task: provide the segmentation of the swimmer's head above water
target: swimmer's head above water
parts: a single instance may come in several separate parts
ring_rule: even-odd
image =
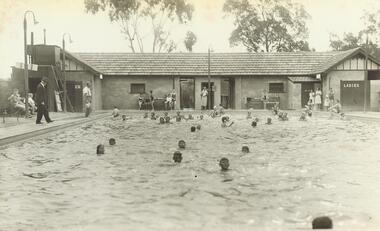
[[[226,158],[221,158],[219,162],[219,166],[220,166],[222,171],[227,171],[229,169],[230,163],[229,165],[229,160]]]

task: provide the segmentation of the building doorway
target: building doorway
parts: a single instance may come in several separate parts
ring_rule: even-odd
[[[340,87],[341,93],[340,97],[342,106],[343,106],[345,110],[359,110],[359,111],[363,110],[364,106],[364,81],[341,81]],[[367,105],[370,105],[369,101],[367,96]],[[369,93],[369,88],[367,88],[367,93]]]
[[[211,92],[208,92],[208,96],[211,98],[208,98],[207,105],[206,109],[213,109],[214,105],[214,93],[215,91],[214,82],[210,82],[210,86]],[[201,84],[201,88],[202,90],[205,86],[208,90],[208,82],[202,82]],[[210,106],[209,104],[210,102]],[[200,95],[200,92],[199,93]]]
[[[311,91],[314,91],[314,83],[310,82],[306,83],[301,83],[301,107],[303,107],[308,104],[309,99],[309,95]]]
[[[180,108],[183,109],[194,109],[195,107],[195,99],[194,101],[195,95],[195,82],[194,78],[181,78],[180,81]]]
[[[67,110],[73,112],[83,112],[83,101],[82,86],[82,82],[80,81],[67,81],[66,83],[67,89],[67,93],[68,99],[66,103],[67,103]]]
[[[236,106],[234,104],[235,86],[235,82],[233,78],[230,78],[226,79],[222,79],[221,82],[221,104],[224,108],[228,109],[232,109]]]

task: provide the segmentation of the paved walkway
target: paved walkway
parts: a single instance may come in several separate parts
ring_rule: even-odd
[[[31,118],[27,118],[21,117],[17,119],[17,117],[1,117],[0,126],[0,146],[3,145],[19,141],[43,134],[79,124],[91,121],[94,119],[101,118],[105,117],[107,114],[102,111],[95,113],[91,114],[89,118],[85,118],[83,113],[66,113],[58,112],[60,113],[52,112],[51,111],[50,116],[54,122],[52,123],[44,123],[40,125],[35,124],[35,115]]]

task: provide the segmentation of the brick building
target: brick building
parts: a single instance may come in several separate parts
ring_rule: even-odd
[[[320,52],[260,53],[210,53],[210,61],[211,107],[220,104],[230,109],[264,108],[266,101],[261,100],[264,94],[270,102],[279,101],[281,109],[298,109],[307,103],[310,89],[321,88],[324,96],[330,87],[334,89],[336,99],[341,99],[345,110],[363,110],[364,104],[364,82],[366,70],[365,65],[365,53],[363,49],[358,48],[346,51]],[[177,109],[201,109],[200,93],[203,86],[208,87],[208,53],[74,53],[66,52],[66,70],[67,88],[75,111],[81,111],[83,103],[81,91],[86,81],[91,81],[94,94],[95,109],[111,109],[114,105],[122,109],[138,109],[138,95],[148,93],[151,89],[159,105],[165,96],[175,88],[177,95]],[[32,61],[39,66],[38,71],[30,74],[30,88],[32,92],[42,75],[47,76],[51,79],[56,90],[62,88],[62,51],[58,46],[35,45],[31,52]],[[378,111],[380,98],[380,62],[370,55],[368,61],[368,72],[367,103],[368,109]],[[14,79],[22,84],[22,70],[14,69]],[[52,92],[52,102],[54,102],[54,92]]]

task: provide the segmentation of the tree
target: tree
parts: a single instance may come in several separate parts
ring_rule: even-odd
[[[197,41],[197,37],[196,36],[193,32],[189,31],[188,31],[185,38],[184,42],[186,49],[190,52],[192,52],[192,49],[194,45]]]
[[[129,44],[128,44],[132,52],[144,52],[144,46],[149,40],[152,44],[152,52],[170,52],[176,49],[176,44],[170,37],[170,27],[174,24],[183,24],[190,20],[191,20],[194,7],[185,0],[85,0],[85,7],[87,11],[94,14],[100,11],[108,11],[109,18],[113,22],[120,23],[121,31],[125,36]]]
[[[304,40],[308,38],[308,30],[306,26],[306,20],[310,17],[302,5],[291,2],[291,0],[259,0],[255,1],[243,0],[226,0],[223,7],[224,12],[234,17],[234,24],[236,28],[232,32],[230,38],[230,45],[235,46],[241,44],[245,46],[248,51],[261,52],[271,52],[309,50],[308,42]]]
[[[330,47],[334,50],[338,51],[342,51],[351,49],[359,47],[364,47],[370,54],[376,56],[374,57],[380,58],[380,49],[377,44],[380,36],[380,18],[378,15],[380,14],[380,10],[372,13],[365,12],[361,19],[363,23],[363,29],[356,34],[351,32],[343,34],[342,40],[338,35],[334,34],[330,34]]]

